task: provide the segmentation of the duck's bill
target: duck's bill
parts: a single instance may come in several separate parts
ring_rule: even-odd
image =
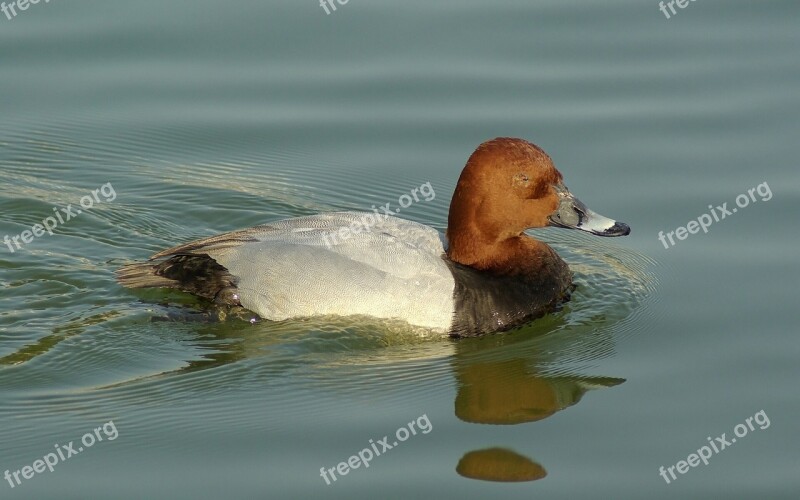
[[[548,225],[565,228],[582,230],[599,236],[610,237],[625,236],[630,234],[630,228],[627,224],[610,219],[592,211],[576,198],[564,187],[559,186],[560,203],[558,209],[548,217]]]

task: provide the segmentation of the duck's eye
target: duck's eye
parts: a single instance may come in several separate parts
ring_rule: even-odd
[[[529,178],[526,174],[520,173],[514,176],[513,180],[515,184],[520,185],[527,185],[529,182]]]

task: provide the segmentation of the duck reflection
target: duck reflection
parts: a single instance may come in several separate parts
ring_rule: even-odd
[[[537,421],[547,418],[562,410],[579,402],[587,390],[615,386],[625,381],[621,379],[604,377],[585,377],[574,375],[547,376],[538,374],[522,358],[492,362],[479,362],[457,365],[455,371],[458,383],[458,390],[455,402],[455,413],[458,418],[468,423],[511,425]]]
[[[510,450],[502,448],[489,448],[468,452],[462,457],[457,465],[456,470],[460,475],[469,478],[489,481],[508,482],[515,482],[532,481],[544,478],[547,474],[544,468],[539,464],[522,455]]]
[[[455,400],[455,415],[462,421],[476,424],[517,425],[546,419],[565,409],[578,403],[588,390],[619,386],[625,379],[606,377],[591,377],[574,374],[549,375],[536,364],[545,360],[534,342],[512,342],[494,349],[477,341],[458,342],[453,360],[453,370],[457,383],[457,392]],[[494,447],[465,453],[455,469],[463,477],[491,481],[532,481],[544,478],[547,474],[543,466],[531,459],[508,448]]]

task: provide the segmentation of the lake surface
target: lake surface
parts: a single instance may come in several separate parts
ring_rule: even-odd
[[[18,236],[49,217],[69,218],[18,248],[0,245],[0,475],[0,499],[160,498],[565,498],[798,498],[799,391],[797,216],[800,203],[797,145],[800,123],[798,2],[698,1],[666,18],[655,1],[501,0],[494,2],[350,1],[328,14],[317,2],[113,1],[33,3],[10,19],[0,13],[0,236]],[[430,181],[436,197],[404,208],[401,216],[445,230],[450,197],[465,160],[479,143],[497,136],[526,137],[549,152],[572,191],[594,210],[631,224],[630,237],[606,240],[559,229],[535,230],[569,262],[579,284],[572,301],[560,310],[512,333],[457,341],[416,334],[408,328],[363,320],[255,321],[247,315],[221,318],[192,296],[161,291],[131,292],[115,283],[114,269],[177,243],[270,221],[334,210],[372,210]],[[376,456],[343,476],[335,467],[366,450]],[[706,232],[677,228],[716,217]],[[51,471],[36,461],[61,455]],[[707,465],[694,456],[714,444]],[[319,468],[334,469],[335,481],[322,477]]]

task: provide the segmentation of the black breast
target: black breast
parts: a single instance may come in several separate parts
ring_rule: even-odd
[[[553,310],[560,304],[568,300],[572,288],[572,276],[566,263],[556,256],[557,261],[550,262],[538,271],[520,275],[503,275],[487,271],[481,271],[445,259],[455,279],[454,300],[455,311],[450,333],[451,337],[466,337],[505,331],[524,324]]]

